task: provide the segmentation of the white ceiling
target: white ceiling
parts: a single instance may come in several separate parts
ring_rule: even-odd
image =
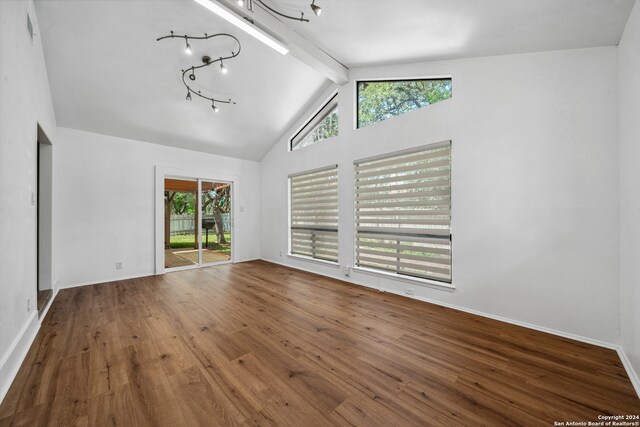
[[[329,52],[339,61],[348,67],[383,64],[397,62],[409,62],[591,47],[617,45],[635,0],[315,0],[324,9],[320,17],[310,16],[311,23],[292,23],[299,33],[316,42],[317,46]],[[306,15],[311,14],[307,0],[275,0],[284,10],[293,11],[302,8]]]
[[[327,79],[291,55],[282,56],[189,0],[91,0],[38,0],[36,4],[57,121],[60,126],[253,160],[260,160],[298,115],[329,84]],[[303,9],[312,23],[286,22],[301,34],[348,67],[368,65],[612,45],[619,41],[634,0],[315,0],[324,9],[321,17],[314,17],[309,8],[310,0],[270,0],[283,11],[294,13]],[[194,56],[186,57],[182,40],[154,41],[170,32],[194,34],[229,32],[241,39],[242,51],[239,57],[226,63],[230,73],[222,76],[216,66],[202,71],[198,83],[221,98],[231,97],[239,103],[233,106],[222,106],[216,115],[205,100],[186,101],[179,70],[197,63],[204,53],[216,57],[230,49],[231,44],[193,41]]]
[[[77,1],[42,0],[36,3],[39,23],[58,126],[259,161],[296,116],[327,83],[326,79],[291,56],[283,56],[235,28],[192,1],[182,0],[138,1]],[[213,41],[191,42],[195,54],[189,58],[184,52],[184,40],[164,40],[156,43],[156,38],[170,32],[195,34],[229,32],[239,38],[242,44],[241,55],[224,63],[230,72],[223,76],[216,65],[202,70],[196,83],[223,98],[233,98],[238,105],[220,105],[219,113],[214,113],[209,102],[195,97],[191,102],[185,100],[186,90],[181,80],[181,69],[200,63],[203,54],[217,57],[233,48],[235,43],[221,43]]]

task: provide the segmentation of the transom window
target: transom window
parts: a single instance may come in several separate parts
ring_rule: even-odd
[[[359,128],[397,116],[452,97],[452,82],[450,78],[436,79],[397,80],[381,81],[358,81],[357,86],[357,127]]]
[[[451,258],[450,141],[411,150],[355,162],[355,236],[356,266],[401,275],[429,279],[451,283]]]
[[[338,135],[339,127],[337,93],[332,96],[314,116],[308,120],[306,124],[290,139],[290,151],[299,149]]]

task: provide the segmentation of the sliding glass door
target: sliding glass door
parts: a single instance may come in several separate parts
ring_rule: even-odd
[[[165,177],[164,185],[164,268],[170,270],[176,270],[229,262],[231,261],[231,183],[210,181],[177,177]]]
[[[201,259],[201,264],[207,265],[231,260],[231,184],[218,182],[206,181],[201,181],[201,240],[202,244]]]

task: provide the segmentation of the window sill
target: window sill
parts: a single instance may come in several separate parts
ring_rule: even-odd
[[[362,267],[357,267],[355,266],[351,269],[356,272],[380,277],[423,286],[436,289],[452,292],[456,290],[455,285],[433,280],[398,275],[393,273],[389,273],[370,269]]]
[[[286,256],[291,259],[301,260],[328,266],[336,268],[339,268],[339,264],[336,262],[313,258],[300,255],[296,255],[290,253]]]

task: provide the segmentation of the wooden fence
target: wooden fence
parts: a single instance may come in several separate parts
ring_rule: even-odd
[[[184,214],[182,215],[171,215],[170,220],[170,228],[171,236],[179,235],[194,234],[195,224],[195,219],[193,214]],[[231,228],[231,213],[222,213],[223,228],[225,232],[229,232]],[[205,215],[204,218],[209,219],[213,219],[213,215]]]

